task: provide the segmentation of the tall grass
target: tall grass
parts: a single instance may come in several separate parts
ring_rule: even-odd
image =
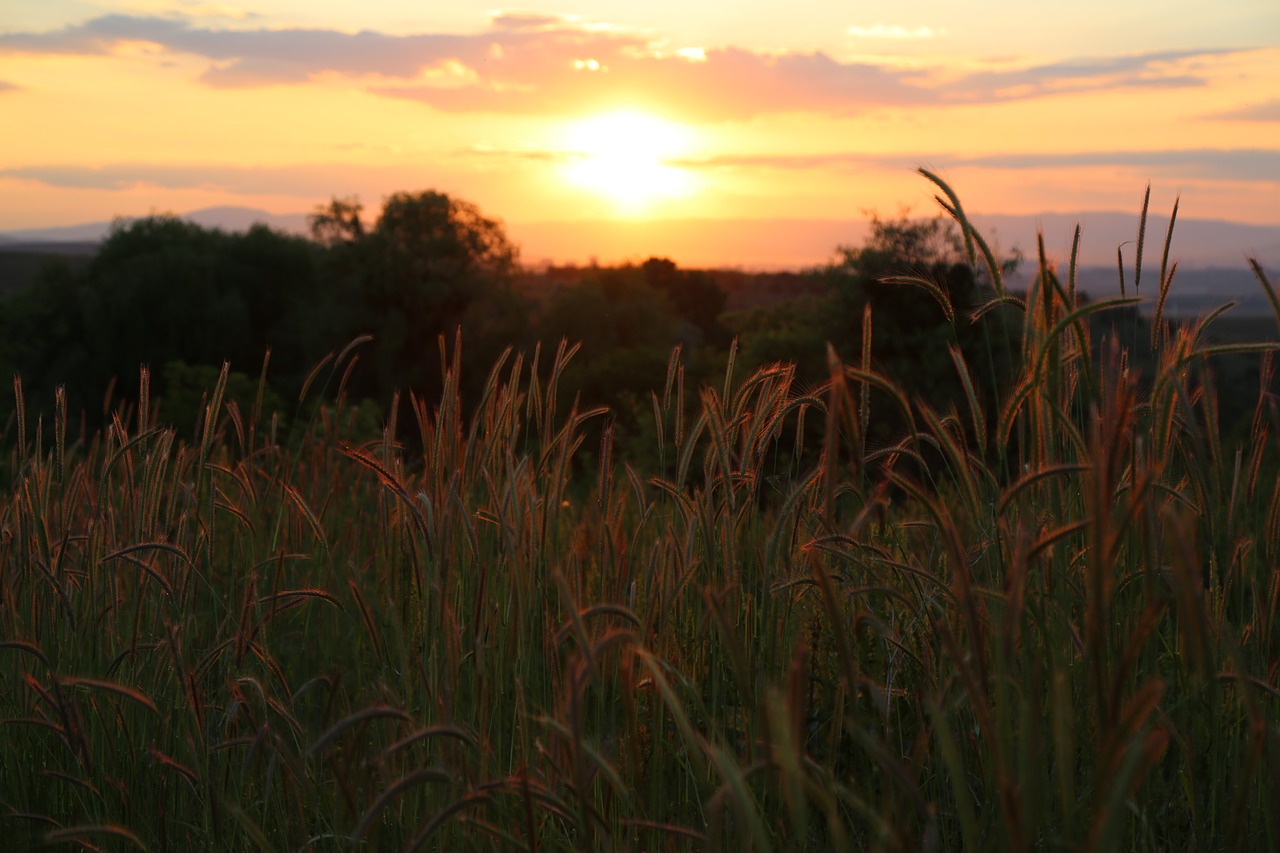
[[[301,405],[293,437],[278,436],[268,413],[223,404],[224,370],[190,445],[154,421],[145,372],[139,404],[88,441],[68,441],[62,404],[53,424],[28,423],[19,382],[0,514],[0,822],[14,845],[72,844],[89,849],[687,850],[1280,849],[1280,748],[1280,508],[1273,399],[1261,388],[1248,443],[1231,445],[1218,426],[1211,362],[1232,348],[1206,344],[1205,324],[1153,332],[1159,370],[1143,388],[1119,348],[1092,341],[1088,315],[1131,304],[1131,298],[1084,304],[1041,255],[1041,275],[1025,298],[1004,292],[996,262],[947,185],[929,174],[962,230],[972,263],[987,265],[996,288],[985,310],[1023,311],[1021,347],[1021,371],[994,412],[959,350],[951,353],[966,405],[944,412],[902,395],[870,362],[832,364],[828,385],[806,394],[788,364],[737,377],[732,357],[722,386],[686,390],[678,352],[652,402],[659,468],[642,472],[617,455],[608,412],[579,403],[563,408],[560,384],[574,347],[501,358],[469,419],[459,404],[459,342],[442,351],[442,398],[394,400],[382,436],[360,435],[350,407]],[[890,447],[868,447],[872,400],[889,400],[908,430]],[[321,366],[307,386],[344,380],[355,356],[351,346]],[[818,463],[805,464],[805,423],[824,423]],[[1161,304],[1175,268],[1162,262]]]

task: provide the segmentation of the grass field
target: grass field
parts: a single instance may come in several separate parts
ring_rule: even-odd
[[[1025,315],[1021,375],[989,412],[958,350],[955,368],[969,406],[942,412],[903,397],[867,363],[831,363],[830,383],[806,393],[782,364],[709,387],[686,387],[677,352],[652,399],[658,467],[641,471],[616,454],[607,412],[564,404],[558,381],[573,349],[501,361],[470,419],[459,410],[455,344],[440,400],[396,400],[382,436],[361,435],[337,392],[356,346],[319,365],[288,436],[275,431],[270,413],[223,405],[220,382],[190,445],[154,417],[147,391],[102,434],[74,442],[62,417],[30,423],[19,386],[0,479],[0,828],[8,845],[109,849],[724,850],[1280,850],[1280,497],[1277,410],[1261,392],[1249,440],[1235,447],[1219,433],[1210,367],[1216,354],[1269,347],[1207,342],[1201,325],[1155,326],[1156,379],[1140,390],[1121,352],[1091,342],[1086,317],[1132,300],[1077,304],[1074,283],[1045,276],[1024,300],[995,293]],[[882,398],[908,426],[898,444],[874,448],[865,440]]]

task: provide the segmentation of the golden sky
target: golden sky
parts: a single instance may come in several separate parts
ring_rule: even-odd
[[[849,219],[869,210],[931,212],[931,191],[912,170],[923,164],[948,177],[972,211],[1003,213],[1135,209],[1149,180],[1154,203],[1167,208],[1180,193],[1184,216],[1280,225],[1280,5],[1273,0],[1221,2],[1078,0],[1068,6],[1021,2],[674,2],[545,2],[512,11],[469,2],[279,0],[255,3],[45,0],[6,5],[0,32],[0,230],[55,226],[154,212],[239,204],[278,213],[306,212],[333,196],[359,196],[373,212],[391,191],[437,188],[470,200],[507,222],[658,218]]]

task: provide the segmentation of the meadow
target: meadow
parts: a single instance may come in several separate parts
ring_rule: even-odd
[[[649,398],[652,443],[641,466],[622,452],[608,410],[561,393],[574,345],[499,358],[470,412],[460,402],[461,340],[440,340],[441,395],[392,400],[384,428],[370,433],[342,391],[364,342],[358,339],[315,366],[285,427],[262,402],[243,407],[226,397],[227,369],[210,389],[191,441],[158,419],[144,370],[137,399],[102,431],[79,438],[60,396],[50,419],[30,416],[17,378],[0,477],[0,824],[8,846],[170,850],[1280,850],[1280,413],[1263,383],[1245,436],[1220,426],[1212,364],[1226,354],[1260,353],[1269,380],[1273,343],[1216,342],[1205,332],[1213,316],[1171,327],[1160,315],[1174,276],[1167,234],[1151,327],[1154,378],[1140,383],[1119,346],[1095,339],[1091,318],[1137,305],[1137,295],[1085,303],[1076,290],[1074,257],[1062,282],[1044,260],[1028,294],[1005,292],[999,267],[946,184],[933,178],[992,294],[978,312],[1013,311],[1021,324],[1017,372],[992,407],[959,347],[950,348],[961,403],[939,410],[904,393],[872,363],[869,313],[861,358],[845,364],[832,352],[825,384],[801,385],[791,364],[738,371],[731,353],[722,383],[687,383],[679,349]],[[899,282],[950,311],[946,293],[924,278]],[[905,425],[894,442],[868,440],[884,417]],[[1254,269],[1279,323],[1280,303],[1264,270]]]

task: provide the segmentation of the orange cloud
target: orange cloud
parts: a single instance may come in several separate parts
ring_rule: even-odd
[[[202,57],[210,62],[199,79],[211,87],[236,88],[302,84],[338,75],[382,96],[414,100],[444,111],[519,114],[565,114],[621,105],[642,107],[691,120],[731,120],[776,113],[856,114],[880,106],[924,107],[1031,99],[1068,93],[1138,87],[1197,87],[1206,84],[1206,64],[1237,51],[1178,51],[1095,58],[997,70],[941,74],[944,69],[904,69],[876,61],[842,60],[823,52],[763,53],[736,47],[670,49],[639,33],[547,15],[503,13],[482,33],[393,35],[369,31],[351,33],[322,29],[215,28],[173,18],[108,15],[47,32],[0,34],[0,53],[107,55],[130,43],[149,42],[171,53]],[[936,31],[878,25],[859,31],[878,37],[924,37]]]
[[[1234,121],[1265,122],[1280,122],[1280,99],[1273,99],[1248,105],[1235,109],[1213,114],[1207,118],[1223,119]]]
[[[395,187],[398,171],[394,168],[361,167],[348,164],[318,164],[281,167],[249,167],[206,162],[176,164],[118,163],[100,167],[57,165],[0,168],[0,178],[33,181],[50,187],[99,190],[123,190],[140,187],[167,189],[197,189],[232,193],[240,195],[324,197],[334,191],[335,175],[342,175],[348,184],[367,184]]]

